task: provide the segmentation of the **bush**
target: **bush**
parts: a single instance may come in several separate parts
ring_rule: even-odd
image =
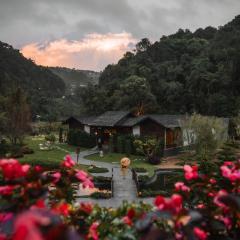
[[[56,138],[54,134],[49,134],[45,136],[45,140],[50,142],[53,143],[56,141]]]
[[[162,190],[157,190],[145,189],[143,190],[138,192],[138,196],[143,198],[146,197],[155,197],[159,195],[169,196],[168,195],[170,194],[166,191]]]
[[[121,135],[119,136],[117,136],[117,144],[116,148],[118,153],[124,153],[125,151],[125,136]]]
[[[89,173],[105,173],[109,172],[107,168],[105,168],[93,166],[94,167],[89,167],[88,170]]]
[[[132,169],[134,170],[138,173],[147,173],[147,169],[139,167],[134,168]]]
[[[100,199],[108,199],[112,197],[111,193],[107,192],[95,192],[90,195],[91,198]]]
[[[68,144],[72,145],[77,146],[88,148],[92,148],[92,147],[96,146],[96,137],[85,132],[80,130],[69,130],[68,137]]]
[[[24,154],[33,154],[34,152],[34,150],[26,146],[24,146],[21,148],[21,152]]]

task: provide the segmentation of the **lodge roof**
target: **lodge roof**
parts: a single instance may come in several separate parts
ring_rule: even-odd
[[[132,127],[139,124],[144,121],[148,119],[149,119],[165,127],[166,128],[170,128],[181,127],[181,122],[183,122],[187,117],[187,115],[178,115],[156,114],[150,114],[141,116],[133,117],[133,115],[128,111],[108,111],[98,116],[91,116],[75,117],[71,117],[64,121],[63,123],[67,123],[72,119],[74,119],[81,123],[81,124],[86,125],[100,127],[112,127],[116,126],[121,127]],[[222,118],[227,127],[229,119],[227,118]]]
[[[142,116],[129,118],[121,124],[121,126],[130,127],[134,126],[138,124],[139,124],[147,119],[149,119],[167,128],[180,127],[181,125],[181,121],[185,119],[186,116],[184,115],[165,115],[154,114],[150,115],[144,115]]]
[[[130,112],[128,111],[108,111],[103,114],[95,118],[89,125],[94,126],[101,126],[99,127],[105,126],[112,127],[116,125],[120,125],[123,120],[128,116],[130,115]]]

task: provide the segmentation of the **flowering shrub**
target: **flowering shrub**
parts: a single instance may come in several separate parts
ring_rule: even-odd
[[[94,240],[103,239],[126,239],[133,240],[137,239],[150,240],[164,239],[169,240],[187,240],[223,239],[236,240],[240,238],[240,162],[225,162],[220,168],[218,172],[213,172],[208,176],[202,173],[198,166],[184,166],[185,179],[175,184],[175,192],[171,197],[157,196],[154,201],[154,205],[129,203],[125,202],[117,209],[104,208],[88,203],[76,203],[74,189],[72,183],[80,182],[85,187],[93,187],[92,179],[83,171],[75,169],[75,162],[67,155],[57,172],[48,172],[39,166],[32,167],[20,164],[16,159],[0,159],[0,240],[6,240],[11,239],[15,240],[86,239]]]

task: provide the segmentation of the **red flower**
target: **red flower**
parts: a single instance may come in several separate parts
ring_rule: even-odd
[[[67,155],[65,158],[65,159],[62,165],[67,168],[70,168],[75,165],[75,163],[72,159],[70,155]]]
[[[0,186],[0,195],[11,195],[12,194],[14,189],[15,189],[15,186],[5,185],[7,186]]]
[[[165,198],[161,196],[157,196],[154,202],[158,209],[163,210],[171,211],[171,212],[175,214],[179,212],[182,208],[182,196],[181,196],[177,194],[173,194],[171,198]]]
[[[55,212],[64,216],[68,216],[69,215],[70,205],[66,203],[61,203],[56,205],[55,205],[52,210]]]
[[[56,172],[51,175],[53,178],[53,183],[55,184],[59,181],[61,177],[61,173],[57,172]]]
[[[10,213],[0,213],[0,220],[1,224],[3,222],[5,222],[9,220],[13,217],[13,213],[9,212]]]
[[[127,215],[130,219],[133,219],[135,217],[136,213],[134,209],[132,208],[128,210]]]
[[[80,206],[80,210],[88,214],[90,214],[91,213],[93,209],[93,205],[90,203],[81,203]]]
[[[14,234],[12,239],[15,240],[42,240],[44,239],[40,231],[39,227],[42,226],[48,226],[50,223],[50,219],[47,217],[40,215],[38,212],[34,211],[30,211],[23,213],[17,217],[14,227],[15,229]]]
[[[212,184],[216,184],[218,182],[213,178],[212,178],[208,181]]]
[[[127,225],[132,226],[132,224],[133,224],[131,219],[127,216],[124,216],[122,219],[123,223]]]
[[[178,191],[189,192],[190,190],[190,188],[186,186],[183,182],[178,182],[176,183],[175,184],[175,189]]]
[[[220,197],[228,195],[227,191],[223,190],[220,190],[215,196],[213,202],[219,207],[223,208],[227,208],[227,206],[220,201],[219,200]]]
[[[3,175],[6,180],[11,180],[19,178],[24,177],[26,176],[30,168],[30,165],[24,164],[26,165],[21,165],[17,160],[13,159],[2,159],[4,160],[0,160],[0,168],[2,169]]]
[[[198,177],[198,167],[195,165],[191,167],[190,165],[184,165],[185,177],[185,179],[190,180],[199,178]]]
[[[193,231],[194,231],[195,236],[200,240],[206,240],[207,238],[207,233],[203,230],[197,227],[194,227]]]
[[[89,229],[88,238],[89,239],[98,240],[99,238],[99,236],[97,230],[99,226],[99,223],[98,222],[94,222],[94,224],[93,222]]]

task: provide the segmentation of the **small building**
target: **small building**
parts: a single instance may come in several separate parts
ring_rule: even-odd
[[[64,121],[63,124],[68,124],[70,129],[80,129],[88,133],[93,134],[100,136],[106,144],[112,134],[125,134],[137,136],[151,136],[156,137],[163,140],[165,148],[173,148],[183,146],[183,135],[181,129],[181,121],[185,119],[185,115],[160,115],[156,114],[139,116],[134,116],[131,112],[125,111],[108,111],[103,114],[99,116],[83,117],[78,118],[76,117],[71,117]]]

